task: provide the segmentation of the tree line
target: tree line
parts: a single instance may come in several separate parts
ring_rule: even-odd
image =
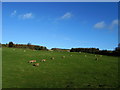
[[[72,52],[83,52],[95,54],[105,55],[112,56],[120,56],[120,43],[119,46],[115,48],[116,49],[112,51],[106,50],[99,50],[99,48],[73,48],[69,51]]]
[[[99,48],[77,48],[65,49],[57,48],[53,48],[50,50],[56,51],[60,51],[75,52],[83,52],[95,54],[105,55],[114,56],[120,56],[120,44],[119,42],[118,47],[116,47],[113,51],[107,50],[99,50]],[[30,44],[32,43],[24,44],[15,44],[12,42],[7,43],[9,44],[1,44],[0,42],[0,48],[2,46],[3,47],[7,47],[22,48],[28,48],[34,50],[48,50],[47,47],[43,46],[33,45]]]
[[[57,51],[65,51],[69,52],[71,50],[69,49],[65,49],[57,48],[53,48],[50,50]]]
[[[11,47],[16,48],[26,48],[34,50],[46,50],[48,49],[44,46],[35,45],[31,45],[31,43],[25,44],[15,44],[12,42],[7,43],[9,44],[2,44],[2,47],[8,47],[13,48]]]

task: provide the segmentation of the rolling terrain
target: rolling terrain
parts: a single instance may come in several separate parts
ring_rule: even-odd
[[[118,85],[118,59],[117,57],[109,56],[103,56],[92,54],[87,53],[69,52],[48,51],[34,51],[29,49],[11,48],[2,48],[2,82],[3,88],[110,88],[117,87]],[[33,66],[33,63],[29,63],[27,62],[31,60],[36,60],[40,65],[37,67]],[[39,62],[43,59],[47,59],[46,60],[45,62]],[[52,61],[51,57],[55,57],[54,58]],[[98,58],[98,60],[95,59]],[[62,57],[65,56],[64,58]]]

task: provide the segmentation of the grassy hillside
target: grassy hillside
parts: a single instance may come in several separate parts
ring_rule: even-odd
[[[0,48],[0,90],[2,87],[2,48]]]
[[[96,88],[107,87],[105,88],[117,87],[118,76],[118,58],[116,57],[108,56],[104,56],[101,57],[98,55],[97,54],[98,60],[97,62],[95,59],[96,58],[94,54],[83,53],[71,52],[65,52],[45,51],[34,51],[27,49],[24,53],[24,49],[8,48],[3,48],[3,61],[2,59],[3,67],[3,88]],[[32,66],[32,64],[27,62],[30,60],[38,60],[36,61],[41,64],[40,65],[39,67]],[[46,59],[46,62],[41,62],[39,61],[43,59]],[[51,60],[50,58],[54,56],[55,60]],[[62,58],[62,56],[65,56],[65,58]],[[86,57],[84,56],[87,55]]]

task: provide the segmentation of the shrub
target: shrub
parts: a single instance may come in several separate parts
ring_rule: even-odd
[[[34,49],[36,50],[40,50],[42,49],[38,46],[34,46]]]
[[[13,42],[9,42],[8,47],[13,47],[14,46]]]

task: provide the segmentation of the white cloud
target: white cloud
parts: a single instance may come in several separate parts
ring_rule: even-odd
[[[19,18],[24,19],[29,19],[33,18],[33,14],[31,13],[26,13],[22,15],[19,15]]]
[[[15,16],[17,12],[15,9],[11,14],[11,16]]]
[[[112,21],[112,25],[118,25],[118,20],[116,19]]]
[[[118,19],[114,19],[116,20],[113,20],[109,26],[109,29],[114,29],[115,26],[118,25]]]
[[[67,19],[72,17],[72,14],[69,12],[65,13],[62,17],[61,15],[61,19]]]
[[[104,21],[103,21],[96,23],[94,26],[94,28],[98,29],[102,29],[105,28],[106,25]]]
[[[74,15],[72,13],[68,12],[65,13],[61,16],[55,19],[53,23],[57,24],[59,20],[69,19]]]
[[[118,19],[114,19],[110,24],[107,24],[103,21],[99,22],[94,25],[94,28],[98,29],[102,29],[106,28],[111,30],[115,28],[114,27],[118,25]]]

